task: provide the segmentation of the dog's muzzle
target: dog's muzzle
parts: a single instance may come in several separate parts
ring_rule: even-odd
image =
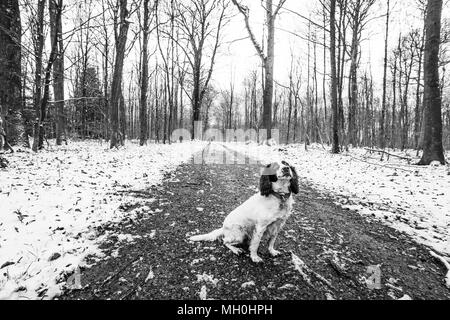
[[[282,173],[283,177],[291,177],[290,167],[289,169],[289,167],[286,167],[282,168]]]

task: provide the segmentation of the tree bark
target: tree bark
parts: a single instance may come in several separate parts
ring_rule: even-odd
[[[353,146],[356,146],[356,133],[357,129],[356,124],[358,97],[358,82],[357,75],[359,55],[359,37],[358,32],[359,26],[359,22],[355,20],[354,25],[352,32],[352,40],[350,56],[351,63],[350,66],[350,73],[349,77],[350,81],[349,86],[349,101],[348,124],[348,136],[349,138],[348,143]],[[357,17],[359,17],[359,12],[357,12]]]
[[[386,117],[387,101],[387,73],[388,51],[388,43],[389,31],[390,9],[390,0],[387,0],[386,26],[385,35],[385,50],[383,76],[382,109],[381,113],[380,126],[380,138],[379,145],[382,150],[386,147],[385,119]]]
[[[394,63],[392,75],[392,83],[393,89],[392,87],[393,97],[392,107],[391,126],[391,133],[390,146],[392,149],[396,147],[396,137],[397,133],[396,126],[396,118],[397,90],[397,60],[398,52],[394,52]],[[399,43],[398,48],[400,48],[400,36],[399,39]]]
[[[423,55],[425,39],[425,24],[424,26],[420,43],[418,50],[418,64],[419,64],[417,76],[416,93],[415,117],[414,130],[414,146],[418,151],[421,147],[420,143],[421,129],[421,125],[423,109],[423,102],[421,94],[421,85],[423,65]],[[424,11],[424,24],[425,22],[425,18],[426,14]]]
[[[5,140],[7,137],[8,142],[14,145],[27,148],[29,147],[29,143],[25,128],[25,124],[23,116],[23,99],[22,82],[21,78],[22,74],[21,60],[22,56],[21,38],[22,30],[21,26],[19,0],[4,0],[0,2],[0,100],[0,117],[4,117],[5,121],[0,121],[4,123],[5,129]]]
[[[33,100],[35,112],[34,133],[33,150],[37,151],[39,145],[40,145],[38,140],[39,138],[41,111],[40,107],[42,98],[42,75],[43,63],[44,35],[44,22],[45,0],[38,0],[37,7],[37,15],[35,21],[35,28],[34,32],[35,34],[33,38],[34,44],[35,73],[34,78],[34,95]]]
[[[44,122],[46,118],[47,108],[49,98],[49,94],[51,78],[51,71],[57,55],[58,38],[56,33],[51,40],[51,51],[44,74],[44,91],[42,96],[38,103],[36,111],[38,117],[36,123],[34,135],[34,139],[32,149],[35,152],[43,148],[44,134],[45,136],[44,127]],[[60,0],[56,6],[56,20],[61,19],[62,9],[62,0]],[[44,1],[41,8],[45,8],[45,3]],[[43,41],[38,43],[43,45]],[[41,57],[41,64],[42,62],[42,55]]]
[[[267,55],[265,63],[265,83],[263,97],[263,129],[267,129],[267,139],[271,139],[272,119],[273,86],[274,66],[274,54],[275,50],[274,46],[275,40],[275,21],[276,17],[273,14],[272,0],[266,0],[266,16],[268,37],[267,38]]]
[[[62,145],[64,130],[65,117],[64,116],[64,51],[62,33],[62,22],[61,15],[58,16],[57,12],[58,8],[58,3],[54,0],[49,0],[50,23],[51,33],[51,38],[53,39],[57,38],[57,42],[56,57],[53,66],[53,86],[56,114],[56,145]],[[60,3],[61,7],[63,1],[61,0]]]
[[[148,80],[149,69],[148,60],[148,49],[149,27],[150,14],[149,5],[150,0],[144,0],[144,19],[143,36],[142,61],[141,85],[140,98],[140,146],[146,144],[148,138],[147,117],[147,102]]]
[[[261,60],[264,73],[263,98],[263,104],[262,127],[267,130],[267,139],[271,139],[272,122],[272,118],[274,79],[275,43],[275,24],[276,18],[280,10],[286,1],[287,0],[280,0],[274,11],[273,0],[267,0],[264,8],[266,12],[267,40],[267,53],[265,54],[263,49],[256,39],[255,36],[250,27],[249,18],[249,9],[238,3],[237,0],[232,0],[233,3],[238,9],[244,17],[245,24],[251,40]]]
[[[434,161],[439,161],[442,165],[446,162],[444,156],[442,140],[442,121],[441,108],[442,102],[440,86],[439,69],[439,57],[441,26],[441,21],[443,0],[428,0],[426,23],[426,37],[424,57],[424,127],[423,156],[419,163],[421,165],[428,165]]]
[[[336,0],[331,0],[330,9],[330,51],[331,73],[331,99],[332,105],[333,127],[333,134],[332,153],[336,154],[340,152],[339,139],[338,132],[339,128],[338,115],[337,83],[336,66],[336,27],[335,23],[336,7]]]
[[[120,29],[117,41],[116,54],[113,78],[111,89],[111,132],[110,147],[111,149],[119,146],[120,140],[125,137],[120,137],[119,126],[119,110],[122,93],[121,87],[122,83],[123,67],[126,43],[127,41],[127,35],[129,27],[129,23],[127,19],[128,15],[127,0],[120,0]]]

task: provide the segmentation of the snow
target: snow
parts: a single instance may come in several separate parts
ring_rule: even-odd
[[[447,261],[445,258],[438,255],[432,251],[430,251],[430,254],[437,259],[441,261],[444,266],[446,267],[447,271],[445,280],[445,284],[448,289],[450,289],[450,260]]]
[[[250,281],[243,283],[241,286],[242,289],[246,289],[250,287],[254,287],[256,285],[254,281]]]
[[[214,277],[213,275],[209,275],[209,274],[204,273],[202,274],[198,274],[197,277],[197,282],[203,282],[212,284],[214,287],[218,285],[219,280],[215,278]]]
[[[199,294],[200,300],[207,300],[207,287],[204,285],[203,285],[200,290]]]
[[[105,223],[118,222],[128,215],[136,212],[132,210],[128,213],[120,207],[125,203],[129,206],[151,201],[151,199],[138,200],[126,192],[144,190],[161,182],[165,173],[175,170],[178,165],[189,160],[195,152],[200,151],[205,144],[201,142],[193,142],[169,145],[150,144],[141,148],[135,143],[130,143],[124,148],[109,150],[107,145],[96,142],[71,142],[68,146],[56,147],[37,153],[18,153],[8,156],[10,167],[0,171],[0,299],[51,299],[60,294],[64,288],[65,279],[76,271],[78,267],[87,267],[85,258],[90,255],[103,256],[98,246],[110,233],[98,232]],[[134,241],[130,235],[119,235],[118,241]]]
[[[152,268],[151,268],[146,279],[145,278],[145,283],[147,283],[147,282],[155,277]]]
[[[354,149],[335,156],[321,146],[316,145],[310,146],[306,152],[304,145],[274,146],[259,145],[255,143],[226,143],[227,147],[245,154],[266,164],[278,161],[284,160],[297,168],[300,179],[322,193],[324,197],[332,197],[336,203],[345,208],[355,210],[365,216],[377,219],[390,226],[409,235],[418,242],[426,245],[443,255],[450,257],[450,181],[449,168],[445,166],[419,166],[413,165],[419,161],[414,151],[408,151],[402,155],[408,155],[413,161],[409,165],[407,161],[392,157],[388,160],[380,161],[380,155],[370,154],[364,149]]]

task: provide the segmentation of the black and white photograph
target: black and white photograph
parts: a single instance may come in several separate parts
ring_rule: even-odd
[[[450,300],[450,33],[450,0],[0,0],[0,300],[129,301],[172,302],[164,314],[171,319],[276,315],[283,310],[283,302],[340,301]]]

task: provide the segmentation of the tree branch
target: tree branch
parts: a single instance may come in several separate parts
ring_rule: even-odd
[[[250,39],[252,42],[257,52],[263,63],[264,65],[266,62],[266,57],[261,46],[256,39],[255,35],[254,34],[251,29],[249,21],[249,11],[248,7],[242,5],[237,2],[237,0],[232,0],[233,3],[237,8],[242,15],[243,15],[247,31],[248,31]]]

